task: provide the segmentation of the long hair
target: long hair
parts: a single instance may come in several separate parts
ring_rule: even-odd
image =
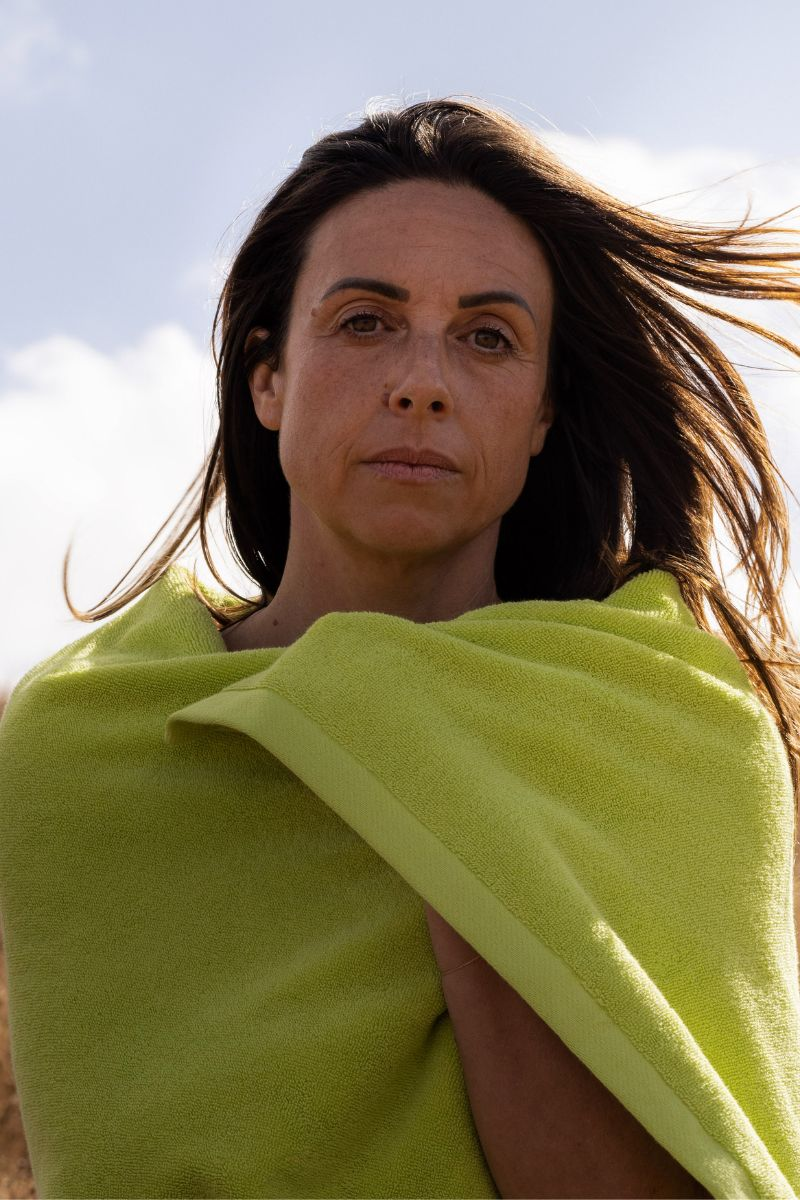
[[[118,589],[183,504],[189,504],[160,553],[116,600],[82,613],[71,604],[67,584],[68,549],[63,565],[63,590],[70,611],[78,620],[100,620],[123,607],[157,581],[199,528],[203,555],[213,575],[237,601],[220,606],[195,589],[221,629],[270,602],[280,583],[288,552],[290,495],[278,456],[278,434],[258,422],[249,390],[249,375],[261,360],[277,368],[284,346],[292,296],[311,232],[327,213],[350,196],[404,180],[421,179],[479,188],[527,224],[543,246],[554,276],[555,296],[547,385],[557,414],[541,452],[532,458],[521,494],[501,520],[495,559],[495,586],[503,600],[605,598],[635,571],[657,567],[672,572],[698,624],[711,633],[707,605],[779,729],[790,760],[796,800],[800,791],[800,687],[792,675],[800,666],[800,652],[781,599],[789,558],[789,513],[778,480],[790,491],[771,454],[762,422],[743,379],[715,341],[693,319],[695,311],[756,334],[800,357],[800,344],[702,300],[699,295],[800,301],[799,252],[762,239],[798,231],[773,226],[777,219],[724,226],[667,220],[614,198],[569,169],[523,124],[478,100],[442,98],[369,113],[356,127],[327,134],[312,144],[262,208],[233,260],[217,304],[211,337],[219,426],[210,452],[195,480],[118,585]],[[233,555],[258,590],[256,597],[240,597],[217,573],[206,536],[209,513],[223,498],[225,535]],[[711,565],[715,505],[735,544],[749,583],[742,613]],[[247,334],[257,326],[270,334],[246,348]]]

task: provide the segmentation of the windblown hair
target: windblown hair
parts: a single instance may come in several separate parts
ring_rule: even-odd
[[[73,617],[93,621],[114,613],[155,583],[199,529],[204,559],[217,580],[238,602],[219,608],[197,592],[221,629],[270,602],[281,580],[289,543],[290,492],[278,458],[278,434],[258,422],[249,390],[249,375],[261,360],[277,367],[284,344],[293,292],[313,229],[337,204],[356,194],[414,178],[477,187],[525,222],[546,250],[556,291],[547,379],[556,414],[541,452],[532,458],[523,490],[501,521],[495,561],[495,585],[502,600],[605,598],[634,572],[655,567],[672,572],[698,624],[711,633],[707,604],[780,730],[789,757],[796,797],[800,794],[800,688],[796,679],[800,653],[781,598],[789,559],[789,513],[778,480],[791,490],[773,460],[761,420],[744,381],[720,347],[692,318],[695,311],[757,334],[800,358],[800,347],[776,332],[714,307],[697,295],[800,302],[799,251],[774,237],[798,231],[774,226],[777,219],[727,226],[674,221],[623,203],[568,169],[529,128],[479,100],[443,98],[370,113],[354,128],[327,134],[311,145],[261,210],[232,262],[217,305],[210,342],[216,370],[219,425],[212,449],[194,481],[117,588],[184,504],[190,505],[161,552],[117,600],[82,613],[71,605],[67,585],[68,550],[63,565],[63,591]],[[223,582],[213,563],[207,535],[208,514],[224,495],[225,535],[234,557],[259,588],[256,598],[244,598]],[[745,612],[739,612],[712,565],[715,500],[748,576]],[[267,328],[269,337],[246,348],[247,334],[255,327]]]

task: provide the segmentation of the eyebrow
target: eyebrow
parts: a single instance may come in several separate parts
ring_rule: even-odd
[[[338,291],[352,289],[372,291],[391,299],[407,302],[410,297],[410,291],[397,285],[369,277],[346,277],[339,280],[328,289],[321,298],[323,301]],[[536,324],[536,319],[530,306],[525,299],[513,291],[494,289],[460,296],[457,303],[460,308],[476,307],[490,303],[514,303],[527,311]]]

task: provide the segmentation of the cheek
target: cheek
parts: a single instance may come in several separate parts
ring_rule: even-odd
[[[322,470],[326,479],[333,477],[361,451],[374,445],[376,440],[370,433],[380,416],[383,386],[365,377],[365,368],[349,358],[347,370],[330,367],[336,356],[332,349],[323,347],[306,355],[294,377],[284,403],[281,430],[295,471]],[[379,378],[385,380],[385,371]]]
[[[522,425],[509,416],[504,423],[498,423],[498,429],[503,429],[503,437],[493,438],[491,445],[487,447],[487,469],[490,473],[489,487],[492,495],[509,504],[513,503],[524,485],[531,461],[530,454],[531,429],[528,424]]]
[[[279,456],[282,469],[289,485],[305,496],[337,495],[343,489],[348,464],[354,461],[354,447],[363,448],[364,436],[359,437],[351,416],[349,425],[343,411],[337,410],[335,397],[306,397],[302,405],[293,404],[284,409],[279,436]]]

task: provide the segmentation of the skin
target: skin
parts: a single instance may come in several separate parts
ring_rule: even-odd
[[[269,605],[222,632],[229,650],[290,645],[319,617],[331,611],[379,611],[419,622],[443,620],[501,601],[494,582],[494,562],[501,518],[522,491],[531,458],[541,452],[555,413],[545,389],[554,292],[551,272],[540,243],[524,223],[478,189],[410,179],[349,198],[327,214],[313,232],[292,299],[286,344],[277,371],[259,363],[248,381],[257,418],[267,428],[279,431],[279,458],[291,491],[291,525],[287,562],[278,590]],[[434,449],[454,459],[458,472],[429,483],[398,481],[377,474],[363,462],[379,449],[406,444]],[[391,299],[364,288],[339,291],[323,300],[326,290],[346,276],[377,278],[408,289],[408,301]],[[516,291],[532,309],[497,301],[459,308],[459,296],[493,289]],[[366,309],[371,314],[344,325],[345,320]],[[267,333],[254,328],[247,341]]]

